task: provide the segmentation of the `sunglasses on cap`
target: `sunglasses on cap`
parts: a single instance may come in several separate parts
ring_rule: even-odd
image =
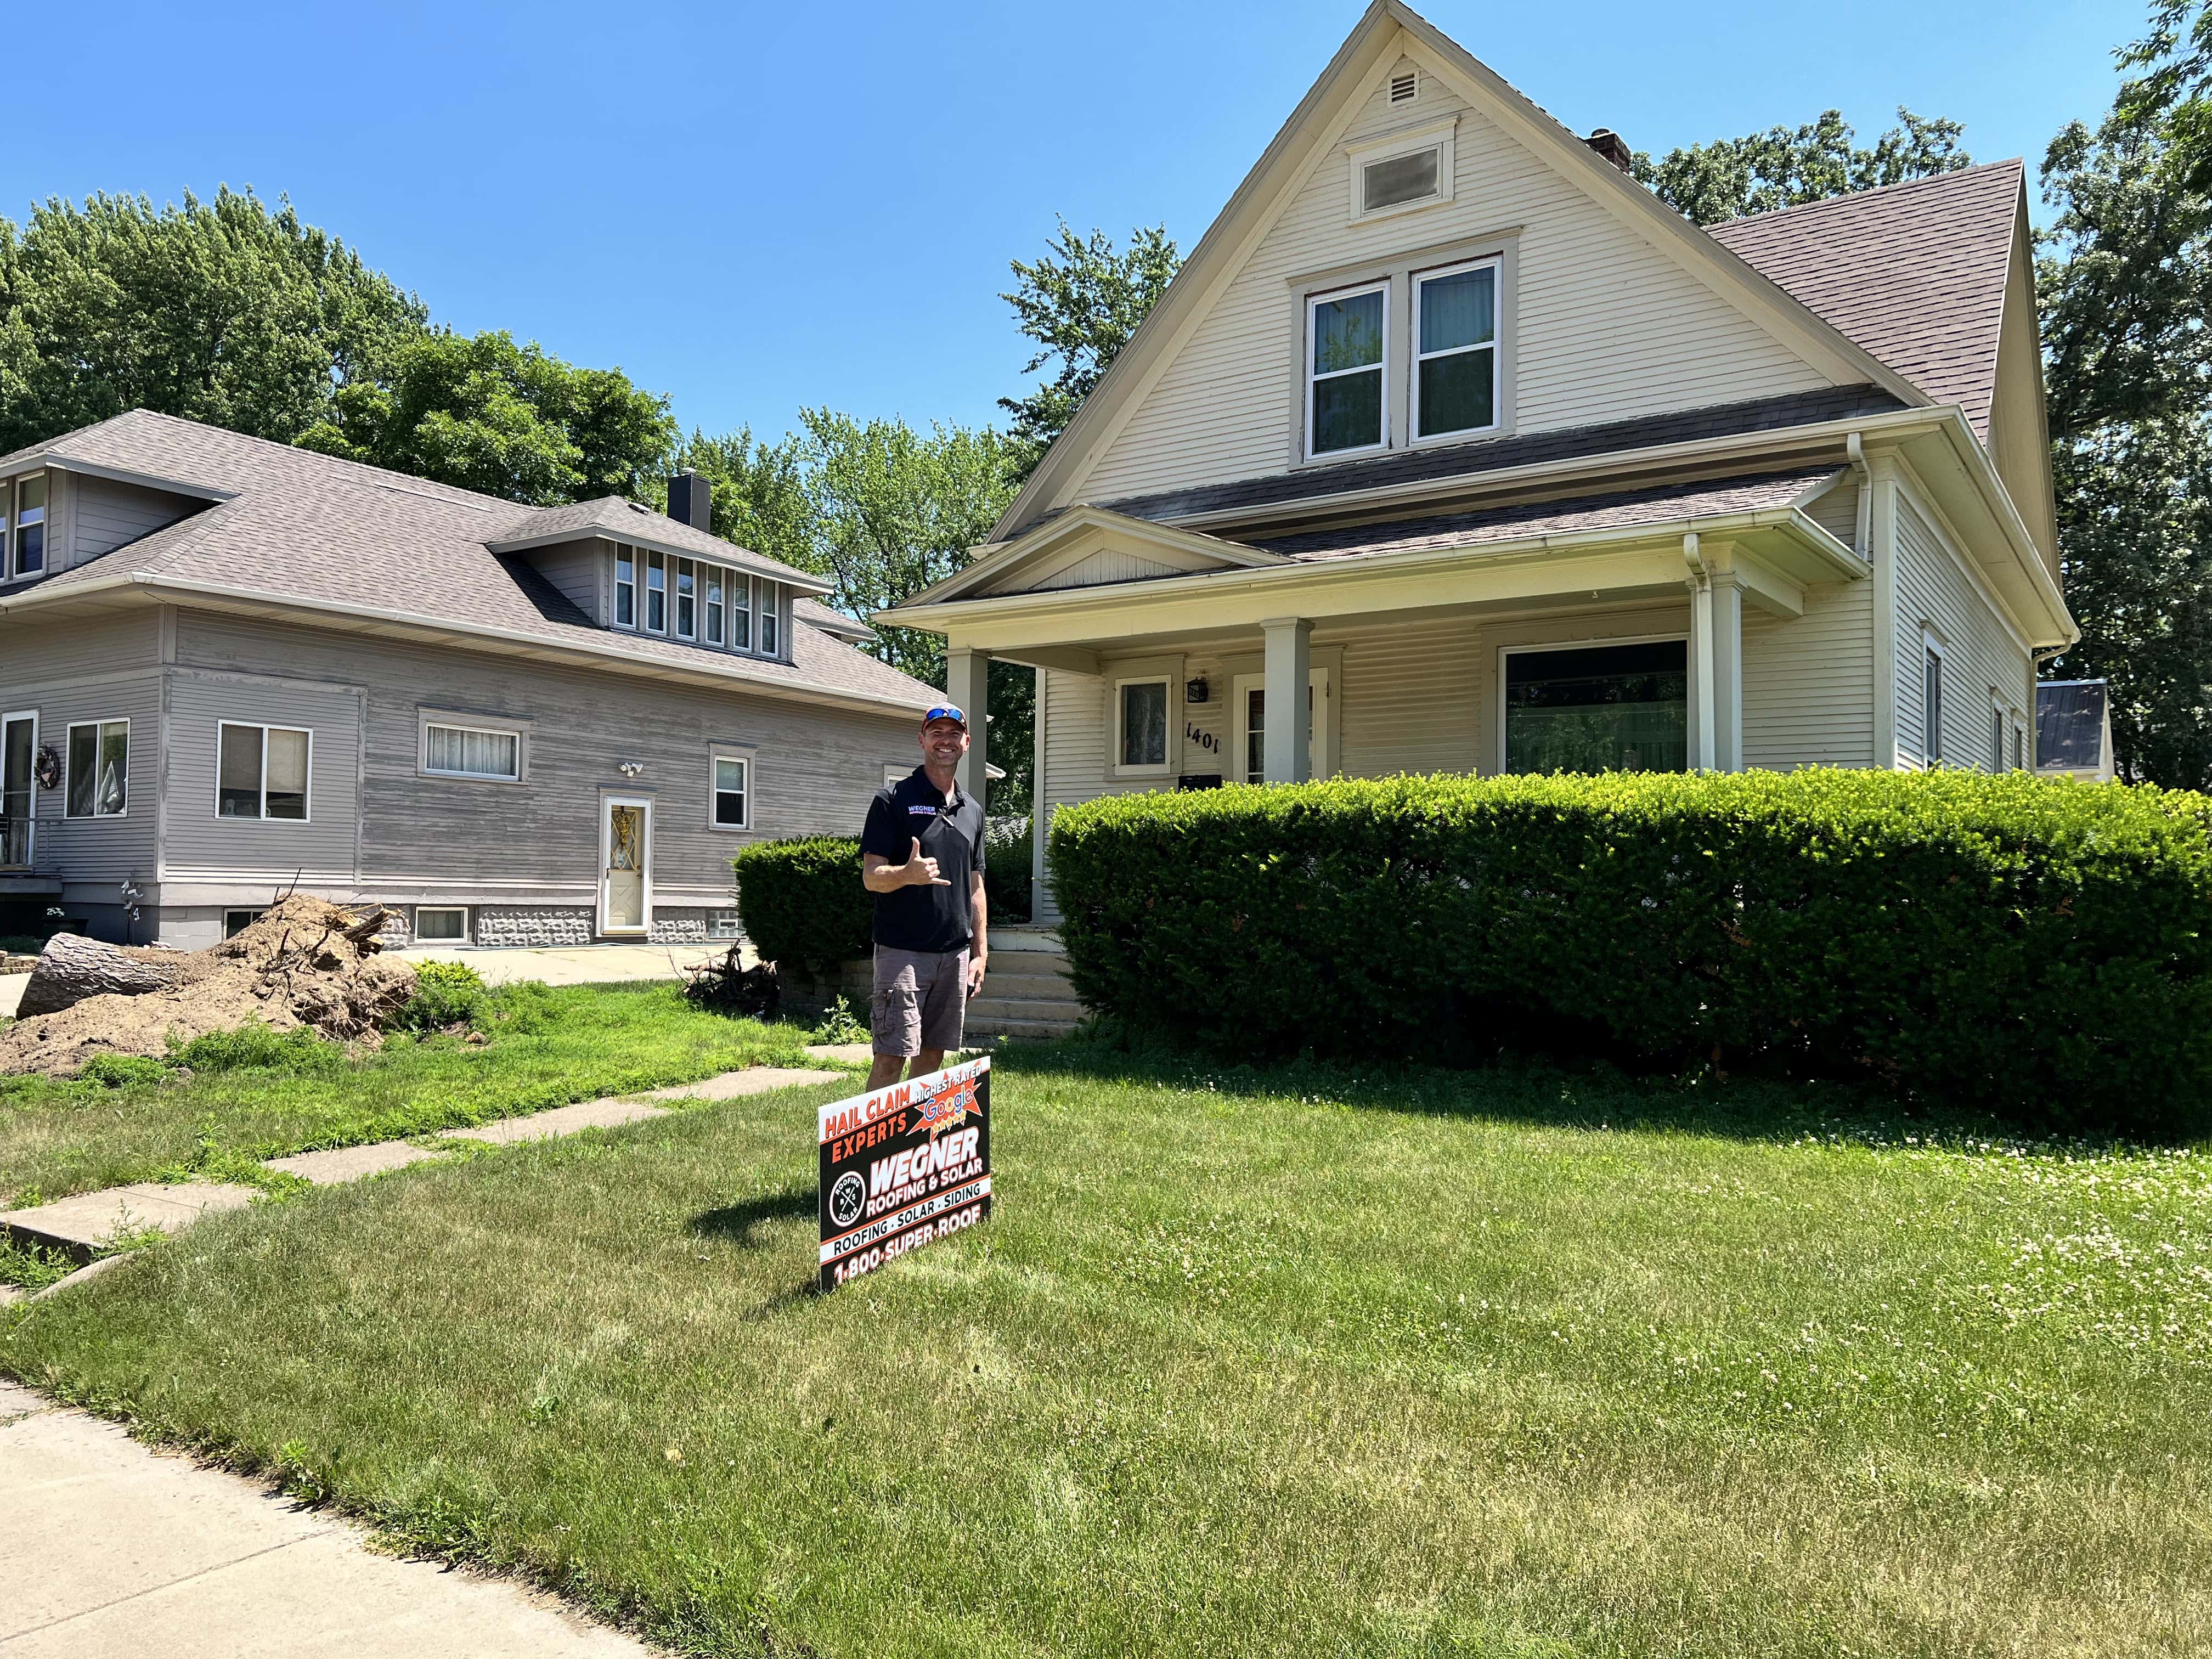
[[[940,720],[952,720],[965,729],[967,723],[963,710],[957,705],[946,704],[931,707],[925,714],[922,722],[924,728]]]

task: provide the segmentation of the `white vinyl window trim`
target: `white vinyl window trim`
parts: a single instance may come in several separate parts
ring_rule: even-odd
[[[418,945],[465,945],[469,943],[469,911],[467,906],[416,906],[414,912],[413,942]]]
[[[1255,749],[1264,744],[1264,719],[1256,729],[1250,721],[1250,696],[1256,690],[1265,696],[1265,671],[1235,674],[1231,678],[1231,751],[1224,772],[1237,782],[1264,782],[1264,758],[1257,769],[1252,765]],[[1309,779],[1325,779],[1334,774],[1334,665],[1316,661],[1310,665]]]
[[[755,765],[753,750],[717,747],[710,755],[708,822],[710,830],[735,833],[752,829],[755,779]]]
[[[1171,775],[1175,769],[1177,750],[1176,679],[1166,674],[1146,672],[1115,679],[1113,689],[1112,771],[1119,776]],[[1126,723],[1132,689],[1159,685],[1164,715],[1160,760],[1125,761],[1123,757],[1128,751]]]
[[[637,602],[638,550],[626,544],[617,544],[615,547],[613,626],[634,631],[639,625]]]
[[[1304,303],[1304,320],[1301,364],[1304,380],[1303,453],[1307,460],[1331,460],[1381,452],[1391,447],[1391,281],[1384,279],[1306,295]],[[1381,354],[1376,362],[1323,372],[1316,368],[1316,315],[1323,306],[1372,294],[1381,295]],[[1378,376],[1379,400],[1376,441],[1369,443],[1322,449],[1316,447],[1317,388],[1323,382],[1369,374]]]
[[[313,729],[287,727],[260,723],[223,720],[218,723],[214,807],[217,817],[226,823],[270,822],[303,824],[312,820]],[[272,817],[269,811],[270,785],[269,749],[271,734],[301,738],[301,811],[297,816],[281,814]],[[255,811],[225,811],[223,798],[228,790],[223,777],[223,757],[229,732],[253,732]]]
[[[1923,638],[1920,757],[1923,768],[1933,768],[1943,763],[1944,670],[1945,646],[1932,631],[1923,631]]]
[[[525,778],[524,732],[512,727],[480,726],[459,720],[425,717],[422,725],[420,757],[421,771],[427,776],[482,781],[519,783]]]
[[[774,659],[780,655],[781,631],[781,610],[784,590],[781,584],[771,581],[763,581],[757,612],[758,655]]]
[[[1391,135],[1348,149],[1348,218],[1354,224],[1424,210],[1454,200],[1456,115]],[[1435,188],[1415,196],[1368,207],[1370,169],[1416,156],[1431,150],[1436,151]]]
[[[120,818],[129,816],[130,720],[126,718],[69,722],[64,728],[63,795],[64,818],[76,820]],[[88,774],[80,773],[78,732],[92,732],[88,757]],[[110,769],[110,744],[120,738],[121,771]],[[79,776],[86,777],[85,788],[80,792]]]
[[[1504,423],[1504,362],[1503,337],[1504,330],[1506,274],[1503,257],[1492,255],[1413,274],[1411,287],[1408,385],[1409,410],[1407,441],[1410,445],[1449,443],[1502,430]],[[1426,284],[1486,269],[1492,272],[1492,335],[1489,341],[1429,351],[1422,348],[1422,294]],[[1491,420],[1487,424],[1424,433],[1421,402],[1422,366],[1428,362],[1487,354],[1491,368]]]

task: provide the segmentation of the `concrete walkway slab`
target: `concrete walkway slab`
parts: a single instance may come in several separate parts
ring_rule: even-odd
[[[805,1051],[810,1056],[820,1059],[860,1064],[870,1064],[873,1056],[872,1042],[860,1042],[808,1045]]]
[[[329,1655],[334,1659],[644,1659],[649,1650],[507,1581],[372,1553],[346,1523],[271,1494],[251,1482],[137,1445],[118,1427],[46,1403],[30,1391],[0,1384],[0,1559],[9,1562],[8,1596],[0,1600],[0,1650],[13,1659],[122,1659],[157,1653],[167,1659]]]
[[[601,945],[560,947],[416,946],[392,952],[398,959],[417,963],[428,961],[461,963],[471,968],[490,985],[535,979],[552,985],[681,980],[683,968],[721,957],[728,945],[694,942],[687,945]]]
[[[634,1100],[611,1099],[581,1103],[526,1116],[508,1118],[478,1126],[452,1128],[437,1132],[438,1139],[475,1140],[502,1145],[566,1135],[592,1127],[615,1127],[642,1120],[667,1115],[667,1109],[647,1105]]]
[[[306,1152],[265,1161],[265,1167],[295,1175],[319,1185],[343,1183],[445,1155],[437,1150],[418,1147],[403,1140]]]
[[[180,1231],[207,1212],[240,1208],[258,1196],[252,1188],[222,1183],[161,1184],[142,1183],[74,1196],[27,1209],[0,1212],[0,1227],[20,1237],[82,1256],[111,1243],[118,1237],[154,1228],[168,1233]]]
[[[646,1091],[628,1098],[637,1100],[681,1099],[718,1101],[742,1097],[788,1087],[842,1079],[846,1073],[824,1070],[762,1066],[723,1073],[692,1083]]]

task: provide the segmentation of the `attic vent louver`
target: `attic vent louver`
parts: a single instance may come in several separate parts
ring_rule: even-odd
[[[1413,101],[1418,89],[1418,76],[1416,73],[1410,72],[1393,76],[1389,85],[1389,102],[1395,105]]]

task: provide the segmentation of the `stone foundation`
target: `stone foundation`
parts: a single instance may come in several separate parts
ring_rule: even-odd
[[[524,946],[544,947],[588,945],[594,942],[596,919],[592,908],[550,906],[477,905],[471,909],[471,944],[481,946]]]
[[[649,925],[648,941],[656,944],[680,944],[703,943],[708,941],[707,913],[705,908],[665,908],[656,906]]]

